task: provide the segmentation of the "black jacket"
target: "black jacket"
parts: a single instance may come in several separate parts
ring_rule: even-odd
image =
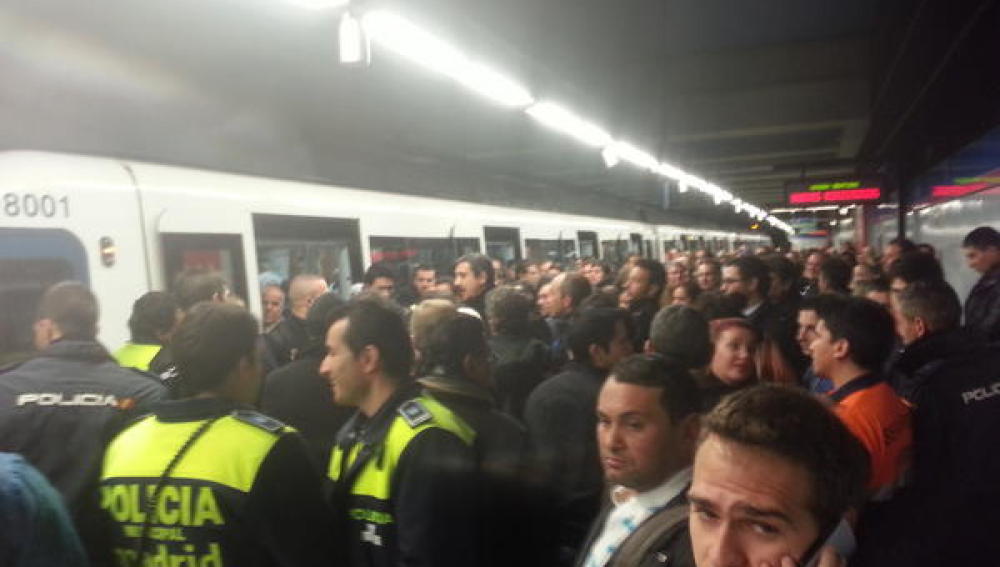
[[[965,325],[981,333],[992,341],[1000,340],[1000,266],[983,275],[970,292],[964,307],[965,313]]]
[[[643,352],[646,340],[649,338],[651,325],[653,320],[659,309],[659,303],[651,299],[643,299],[632,303],[628,310],[632,320],[632,329],[633,347],[635,352],[639,353]]]
[[[487,322],[485,304],[485,292],[478,296],[462,303],[462,306],[471,308],[477,312],[484,323]]]
[[[408,443],[399,461],[393,464],[385,456],[388,431],[396,419],[407,414],[400,407],[419,393],[417,385],[407,384],[399,389],[370,419],[357,411],[338,434],[337,443],[350,455],[355,447],[361,447],[358,458],[349,466],[345,466],[331,490],[331,502],[342,531],[346,534],[349,563],[352,567],[467,567],[474,564],[479,550],[479,527],[476,523],[475,467],[473,450],[454,434],[442,428],[434,427],[422,431]],[[363,471],[370,459],[376,459],[376,467],[382,471],[389,466],[392,479],[389,500],[383,501],[353,493],[358,476],[351,475],[354,470]],[[388,505],[391,522],[377,528],[356,511]],[[364,459],[364,447],[373,448]]]
[[[524,420],[524,407],[530,394],[542,381],[545,377],[549,361],[549,348],[542,342],[530,336],[521,337],[504,334],[498,334],[489,338],[490,349],[494,356],[492,370],[496,393],[497,408],[520,421]]]
[[[319,374],[319,367],[325,355],[321,350],[315,349],[306,352],[301,358],[269,373],[264,382],[260,403],[261,410],[268,415],[272,416],[295,428],[305,439],[319,463],[327,463],[337,433],[354,412],[355,409],[334,405],[329,382]]]
[[[606,375],[605,371],[571,360],[561,372],[543,382],[531,394],[526,405],[525,418],[535,457],[548,481],[560,530],[558,537],[562,551],[562,564],[570,564],[600,508],[603,479],[603,473],[599,460],[596,439],[596,402]]]
[[[298,358],[310,342],[305,321],[293,315],[288,315],[280,323],[264,336],[265,351],[262,355],[262,360],[265,372],[269,372],[286,364]]]
[[[907,346],[896,364],[892,384],[914,407],[914,460],[912,486],[900,495],[892,514],[876,529],[889,530],[889,536],[879,535],[872,545],[884,554],[891,550],[896,556],[866,563],[888,565],[916,564],[934,566],[983,564],[983,558],[1000,556],[1000,543],[994,531],[1000,523],[1000,455],[996,442],[1000,435],[1000,347],[989,344],[974,331],[957,329],[927,336]],[[899,543],[891,546],[891,538]],[[894,525],[905,529],[893,530]]]
[[[46,476],[63,497],[87,545],[90,541],[89,518],[96,508],[97,484],[105,445],[127,422],[156,402],[166,398],[166,389],[156,378],[137,370],[121,368],[98,342],[62,340],[54,343],[33,358],[0,374],[0,451],[19,453]]]
[[[481,553],[477,564],[481,567],[515,565],[550,565],[545,559],[548,554],[547,541],[539,536],[539,514],[545,511],[538,506],[539,487],[528,462],[527,432],[517,421],[496,409],[491,392],[482,386],[463,379],[448,377],[439,372],[417,380],[425,388],[424,393],[437,399],[469,425],[476,433],[474,445],[477,461],[480,529],[482,536]],[[518,545],[511,545],[511,541],[518,541]]]

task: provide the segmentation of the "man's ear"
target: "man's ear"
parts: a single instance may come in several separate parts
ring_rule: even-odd
[[[360,369],[365,374],[372,374],[378,372],[381,367],[381,357],[378,347],[371,345],[366,345],[357,358]]]
[[[848,340],[844,338],[834,340],[833,345],[833,354],[834,358],[841,360],[848,358],[850,353],[850,344]]]
[[[913,319],[913,324],[918,335],[921,338],[925,336],[929,333],[929,328],[926,321],[921,317],[917,317]]]

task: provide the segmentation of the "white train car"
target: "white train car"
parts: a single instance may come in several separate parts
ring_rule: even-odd
[[[564,259],[594,255],[616,262],[630,252],[658,258],[671,242],[683,242],[686,247],[714,247],[727,250],[759,236],[716,232],[611,219],[528,210],[221,173],[112,159],[37,152],[0,152],[0,355],[27,347],[38,296],[49,285],[68,278],[85,282],[96,292],[102,307],[101,341],[113,348],[127,339],[127,321],[133,301],[148,290],[165,288],[184,268],[200,266],[220,270],[254,313],[260,314],[259,282],[307,272],[324,274],[334,289],[345,293],[373,261],[409,265],[420,262],[447,268],[461,254],[478,250],[497,258]]]

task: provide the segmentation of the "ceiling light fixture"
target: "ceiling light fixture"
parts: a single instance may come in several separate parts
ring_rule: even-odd
[[[370,62],[370,45],[360,21],[352,15],[348,10],[342,14],[338,27],[338,34],[339,60],[341,64],[351,66],[367,66]]]
[[[581,118],[575,114],[559,105],[549,102],[540,102],[528,107],[525,111],[528,115],[543,124],[553,129],[561,132],[589,146],[604,148],[611,143],[611,136],[603,129]]]
[[[330,10],[340,8],[349,4],[349,0],[286,0],[289,2],[300,7],[315,10]]]
[[[602,158],[607,168],[612,168],[616,166],[620,161],[620,157],[614,150],[613,146],[607,146],[601,151]]]
[[[426,68],[446,76],[468,88],[502,105],[512,107],[524,107],[532,104],[535,100],[525,88],[498,72],[471,60],[455,48],[403,18],[385,11],[374,11],[366,14],[363,19],[364,30],[379,45]]]

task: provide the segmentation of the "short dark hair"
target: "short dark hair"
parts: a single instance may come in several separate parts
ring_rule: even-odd
[[[801,267],[784,257],[778,254],[771,254],[762,258],[769,271],[781,280],[785,282],[795,282],[801,275]]]
[[[902,254],[903,253],[912,252],[916,251],[916,244],[911,240],[907,238],[901,237],[897,237],[889,241],[888,245],[895,245],[899,247]]]
[[[581,311],[571,321],[567,335],[567,343],[574,360],[583,363],[591,363],[589,345],[595,345],[607,349],[614,337],[618,322],[624,325],[630,338],[632,334],[631,319],[626,311],[616,308],[594,308]]]
[[[379,296],[372,294],[360,295],[350,305],[347,316],[349,322],[344,337],[344,341],[355,356],[359,356],[365,347],[373,346],[378,349],[383,371],[390,378],[399,380],[409,376],[413,361],[413,351],[410,337],[401,310]]]
[[[660,404],[673,423],[677,423],[688,416],[698,414],[701,408],[700,393],[692,375],[686,367],[656,354],[637,354],[626,358],[616,364],[609,375],[617,382],[651,388],[661,388]]]
[[[418,375],[426,375],[436,372],[443,372],[446,376],[464,378],[464,361],[467,356],[487,356],[489,349],[482,321],[476,317],[461,312],[452,317],[448,318],[430,330],[428,337],[421,343],[421,354]]]
[[[161,291],[151,291],[142,295],[133,303],[132,312],[128,321],[131,338],[131,342],[139,344],[161,344],[158,335],[170,331],[174,326],[177,320],[178,305],[174,298],[169,293]]]
[[[217,295],[221,297],[225,295],[227,287],[226,281],[220,273],[204,268],[189,268],[180,273],[174,280],[173,292],[181,309],[187,311],[194,305],[203,301],[211,301]]]
[[[181,378],[179,386],[182,397],[192,396],[221,386],[227,377],[237,366],[241,359],[248,358],[255,359],[258,329],[256,319],[245,309],[233,304],[204,301],[192,306],[171,341],[172,354]]]
[[[519,336],[529,333],[530,319],[534,306],[533,300],[517,288],[509,285],[505,285],[494,289],[486,294],[486,315],[494,331],[498,334]]]
[[[387,278],[395,282],[396,278],[395,270],[386,265],[381,263],[377,263],[370,266],[363,276],[363,283],[366,287],[374,284],[375,280],[381,278]]]
[[[411,278],[415,276],[417,272],[422,271],[432,271],[436,273],[437,271],[435,267],[427,264],[418,264],[412,268]]]
[[[659,293],[653,299],[658,299],[664,290],[666,279],[666,271],[662,263],[658,261],[646,258],[639,258],[633,267],[634,268],[638,267],[646,271],[649,278],[649,284],[659,286]]]
[[[711,360],[712,346],[709,336],[709,327],[707,319],[698,311],[690,307],[681,305],[673,305],[661,309],[652,320],[649,338],[652,349],[656,352],[667,357],[688,368],[705,366]]]
[[[495,283],[495,273],[492,261],[489,257],[479,253],[472,253],[461,256],[455,263],[456,267],[463,262],[468,263],[472,273],[477,277],[483,274],[486,274],[485,290],[493,289]]]
[[[817,317],[824,322],[834,340],[846,339],[850,346],[849,356],[859,366],[870,371],[879,371],[893,348],[895,336],[891,315],[884,307],[868,299],[856,297],[829,296],[828,300],[819,306]]]
[[[852,274],[852,268],[847,262],[836,256],[829,256],[821,262],[819,269],[819,274],[821,278],[825,280],[833,292],[847,293]]]
[[[934,256],[916,251],[904,253],[890,265],[888,272],[889,281],[898,278],[909,284],[919,281],[935,281],[944,279],[944,274],[941,265]]]
[[[305,327],[310,343],[317,346],[325,343],[325,336],[331,325],[346,315],[347,303],[335,293],[326,292],[315,299],[308,311],[305,320]]]
[[[64,339],[73,340],[90,341],[96,339],[99,314],[99,309],[96,297],[84,284],[74,281],[64,281],[53,285],[44,292],[40,300],[38,310],[38,319],[50,319],[57,325]]]
[[[817,314],[823,310],[825,305],[830,301],[831,294],[819,294],[802,298],[797,309],[799,311],[815,311]]]
[[[763,384],[756,385],[727,396],[702,420],[701,442],[713,435],[724,441],[762,450],[803,467],[809,476],[812,489],[811,510],[822,530],[833,527],[847,510],[862,503],[866,496],[865,486],[869,475],[868,456],[864,448],[838,417],[808,393],[784,386]]]
[[[514,262],[513,266],[515,278],[519,278],[528,272],[528,267],[534,265],[537,267],[537,263],[532,261],[524,260],[519,260]]]
[[[592,293],[592,289],[590,283],[585,277],[578,273],[566,273],[563,277],[559,290],[561,294],[570,298],[571,304],[574,308],[578,307],[584,299]]]
[[[931,332],[947,331],[959,327],[962,315],[962,307],[958,296],[953,287],[943,280],[933,280],[931,281],[918,281],[895,293],[894,298],[901,313],[908,318],[913,319],[918,317],[924,320]]]
[[[725,264],[728,267],[734,267],[738,269],[743,280],[757,279],[758,283],[758,293],[766,297],[770,289],[770,274],[766,264],[759,257],[753,256],[742,256],[731,260]]]
[[[1000,232],[989,226],[982,226],[974,229],[967,234],[963,240],[962,247],[969,247],[976,248],[981,250],[990,247],[995,247],[1000,248]]]

